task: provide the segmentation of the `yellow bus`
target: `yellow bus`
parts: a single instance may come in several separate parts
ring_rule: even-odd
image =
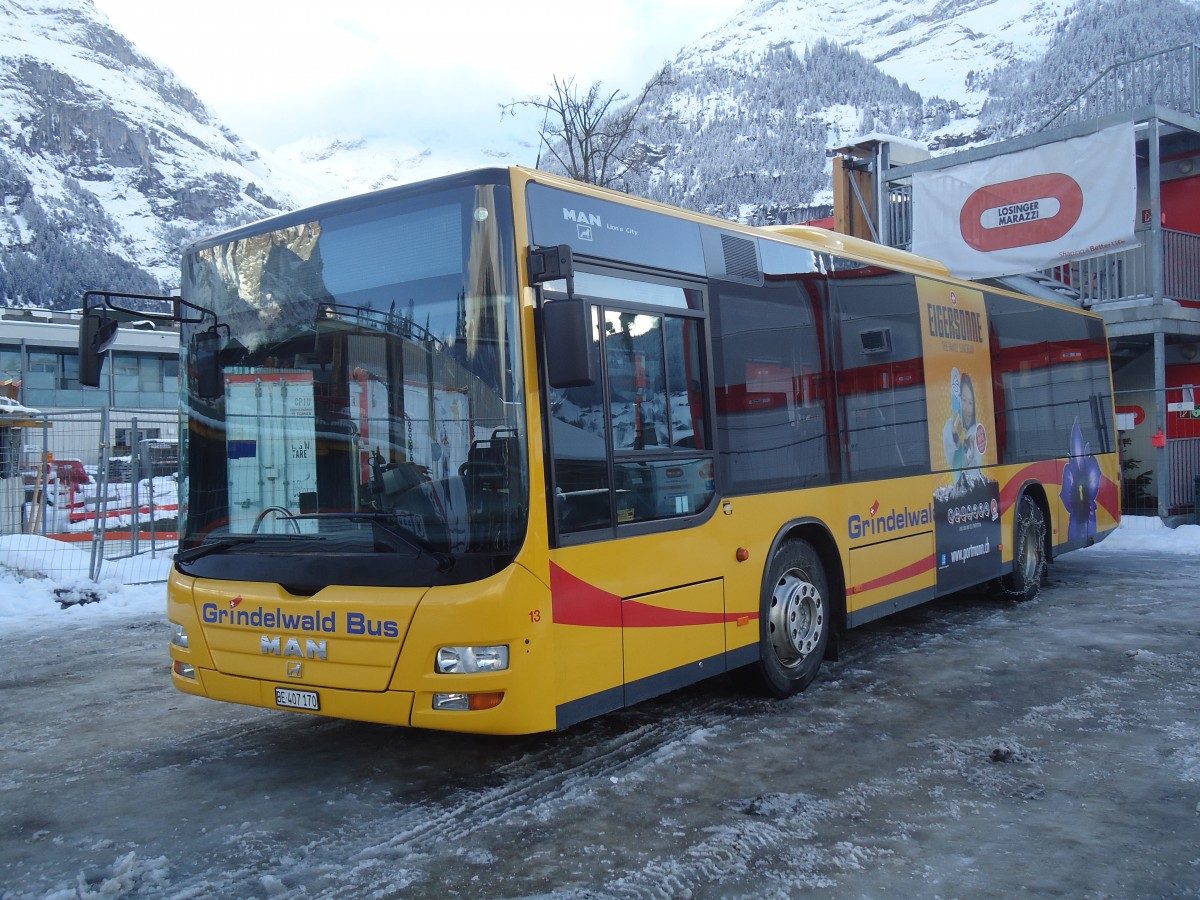
[[[550,731],[725,672],[776,698],[804,690],[846,629],[971,585],[997,581],[1018,597],[1034,597],[1052,556],[1099,540],[1119,522],[1118,467],[1108,350],[1102,320],[1082,310],[951,277],[939,263],[816,228],[746,227],[522,168],[479,170],[285,214],[187,247],[175,315],[183,324],[179,546],[168,588],[173,683],[181,691],[222,701],[405,726],[496,734]],[[123,302],[117,294],[85,298],[80,377],[97,383],[102,350]]]

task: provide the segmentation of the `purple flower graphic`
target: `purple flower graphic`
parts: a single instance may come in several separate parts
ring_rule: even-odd
[[[1085,540],[1096,532],[1097,499],[1101,483],[1101,469],[1090,449],[1090,444],[1084,442],[1079,423],[1076,419],[1072,427],[1070,457],[1065,467],[1060,497],[1069,514],[1068,540]]]

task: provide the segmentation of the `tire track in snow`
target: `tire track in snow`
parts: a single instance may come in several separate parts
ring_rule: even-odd
[[[644,763],[652,765],[654,756],[698,733],[720,729],[734,717],[727,697],[687,705],[686,711],[609,736],[597,744],[587,744],[589,732],[611,726],[607,720],[542,750],[525,756],[495,770],[505,783],[479,791],[462,791],[433,811],[426,805],[400,815],[391,827],[399,828],[385,843],[362,850],[357,856],[409,854],[426,851],[451,837],[456,841],[480,829],[500,826],[513,819],[528,817],[535,808],[556,805],[587,784],[618,775]],[[464,822],[464,813],[469,813],[470,821]]]
[[[425,784],[415,799],[401,801],[364,799],[363,812],[306,846],[283,847],[256,831],[241,832],[236,852],[210,861],[205,871],[193,872],[170,885],[172,895],[187,895],[188,890],[218,886],[226,891],[263,890],[266,871],[272,884],[284,889],[304,885],[304,894],[315,897],[345,896],[348,881],[358,896],[389,896],[406,887],[430,881],[428,867],[445,861],[447,848],[468,847],[471,835],[521,824],[566,807],[572,798],[590,792],[592,785],[659,765],[696,736],[720,730],[740,714],[736,701],[727,696],[708,699],[697,695],[679,709],[653,721],[630,725],[629,714],[615,713],[564,734],[547,737],[546,744],[483,773],[493,785],[479,788],[456,787],[442,800],[436,794],[446,789],[448,778]],[[364,795],[372,785],[363,783],[357,792]],[[632,715],[645,716],[645,707]]]

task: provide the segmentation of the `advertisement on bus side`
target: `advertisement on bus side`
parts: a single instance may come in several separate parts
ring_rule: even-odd
[[[998,483],[986,474],[997,461],[987,319],[982,292],[918,279],[931,455],[934,471],[944,470],[944,478],[933,493],[938,591],[951,591],[992,577],[1000,568],[1002,538]]]

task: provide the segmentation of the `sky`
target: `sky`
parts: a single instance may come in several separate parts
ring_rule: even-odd
[[[168,546],[138,557],[103,562],[97,583],[88,580],[90,555],[87,543],[65,544],[46,537],[20,534],[0,536],[0,633],[57,635],[64,628],[103,628],[119,621],[161,619],[165,617],[166,579],[170,570],[173,547]],[[1168,529],[1158,517],[1125,517],[1117,530],[1096,545],[1071,554],[1152,554],[1200,556],[1200,525],[1187,524]],[[87,598],[92,601],[60,608],[55,590],[64,592],[67,599]]]
[[[568,0],[524,0],[519,5],[487,0],[440,0],[419,4],[404,0],[217,0],[186,4],[150,0],[94,0],[96,7],[143,52],[173,70],[236,134],[269,151],[312,135],[353,135],[371,139],[401,136],[409,143],[449,147],[460,141],[476,147],[491,132],[513,127],[501,121],[500,104],[547,94],[553,76],[572,77],[585,88],[594,81],[633,94],[680,49],[731,18],[745,0],[601,0],[585,4]]]

